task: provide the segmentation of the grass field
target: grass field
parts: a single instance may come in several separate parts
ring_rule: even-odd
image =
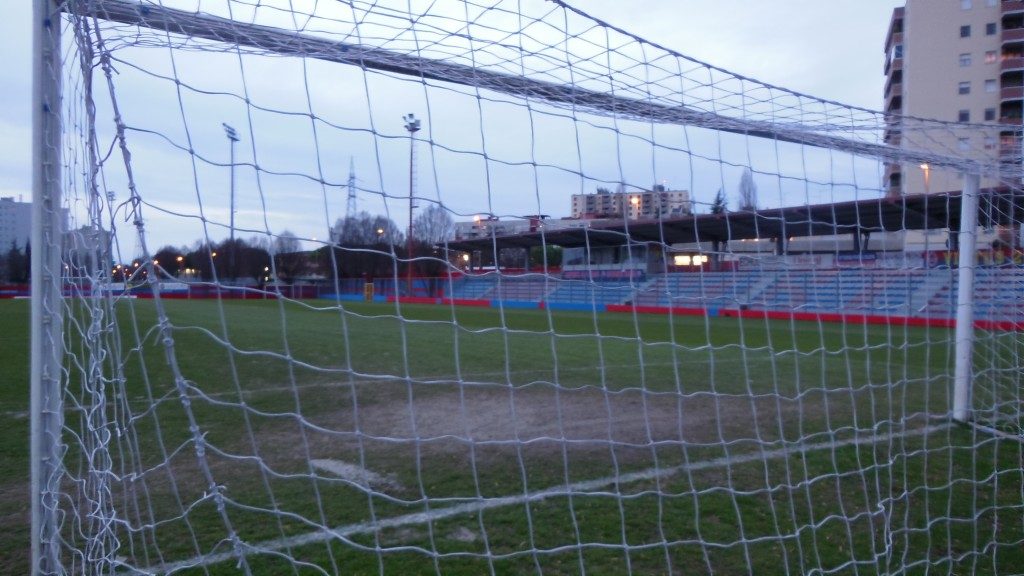
[[[117,554],[127,565],[187,574],[232,574],[240,571],[229,534],[236,534],[253,573],[457,574],[849,573],[1012,573],[1024,564],[1024,478],[1021,443],[947,424],[953,335],[950,330],[727,319],[368,304],[184,301],[165,302],[169,325],[161,332],[152,301],[122,301],[112,313],[120,327],[104,335],[111,356],[97,356],[81,345],[79,322],[66,338],[72,356],[66,427],[100,432],[69,438],[67,503],[93,501],[115,519],[108,534],[120,542]],[[23,573],[27,565],[27,302],[0,301],[3,430],[0,475],[0,573]],[[984,334],[976,356],[979,401],[992,419],[1020,404],[1018,335]],[[97,527],[82,511],[63,523],[69,546],[83,546],[79,532]],[[85,457],[109,472],[106,485],[81,472]],[[83,386],[81,372],[101,371],[107,380],[98,390]],[[89,410],[102,395],[106,410]]]

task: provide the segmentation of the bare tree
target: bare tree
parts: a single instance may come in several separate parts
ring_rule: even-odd
[[[739,184],[739,209],[743,211],[752,211],[757,210],[758,206],[757,191],[757,187],[755,183],[750,168],[745,168]]]
[[[404,241],[404,235],[394,222],[383,216],[372,216],[366,212],[361,212],[356,215],[337,220],[332,230],[332,236],[335,243],[341,246],[350,246],[401,245]]]
[[[291,283],[306,270],[307,257],[301,250],[301,245],[298,239],[292,232],[285,230],[273,240],[274,261],[278,278],[286,282]]]
[[[431,245],[439,244],[451,238],[454,230],[452,218],[442,204],[431,204],[419,213],[413,221],[413,237],[419,242]]]

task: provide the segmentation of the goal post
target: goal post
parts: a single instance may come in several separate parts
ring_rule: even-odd
[[[436,573],[810,573],[997,572],[1024,562],[1024,526],[1005,519],[1024,514],[1024,411],[1020,351],[1024,346],[1024,200],[1021,165],[1005,159],[1021,141],[1021,126],[906,118],[836,103],[743,77],[657,45],[560,0],[293,2],[289,0],[35,0],[31,344],[32,573],[150,574],[238,572],[248,574]]]
[[[959,251],[958,260],[958,287],[957,300],[955,366],[952,416],[954,420],[968,424],[970,417],[970,403],[973,374],[974,336],[974,278],[977,259],[978,199],[980,184],[980,177],[972,174],[965,174],[964,178],[959,230],[957,235]]]
[[[32,176],[33,193],[32,212],[31,309],[30,350],[31,373],[30,391],[31,513],[31,567],[34,574],[53,574],[61,570],[58,522],[63,425],[63,325],[61,238],[63,234],[62,205],[61,104],[61,5],[53,0],[34,0],[33,5]]]

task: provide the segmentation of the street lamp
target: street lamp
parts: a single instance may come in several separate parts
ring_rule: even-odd
[[[407,239],[407,295],[412,297],[412,272],[413,224],[414,194],[414,162],[415,144],[414,133],[420,130],[421,124],[420,120],[416,118],[413,113],[403,116],[405,123],[405,129],[409,132],[410,140],[409,169],[409,221]]]
[[[225,123],[221,124],[229,141],[230,155],[230,247],[228,270],[229,278],[234,279],[234,258],[235,248],[234,244],[235,222],[235,145],[239,140],[237,132],[233,127]]]

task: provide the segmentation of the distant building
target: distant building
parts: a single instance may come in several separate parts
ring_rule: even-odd
[[[113,265],[111,250],[112,246],[112,237],[109,231],[89,226],[83,226],[78,229],[64,233],[64,242],[62,258],[69,267],[71,276],[77,276],[90,275],[97,271],[106,269]]]
[[[905,149],[958,155],[985,165],[1010,164],[1019,169],[1022,153],[1018,135],[1024,114],[1024,2],[1000,0],[907,0],[905,6],[894,9],[884,45],[884,109],[887,114],[884,138],[887,144]],[[962,189],[962,174],[914,162],[888,163],[885,168],[885,189],[888,197],[956,191]],[[940,250],[947,247],[947,237],[943,230],[902,232],[905,251]],[[1015,235],[1009,230],[984,230],[979,233],[978,245],[989,244],[1001,234]],[[949,123],[924,129],[918,123],[903,125],[904,118],[933,119]],[[981,187],[986,188],[1009,184],[995,179],[982,179]]]
[[[544,215],[535,215],[521,218],[501,219],[494,217],[476,217],[472,221],[458,222],[453,224],[454,240],[463,240],[532,232],[537,232],[543,230],[552,230],[576,227],[586,227],[587,223],[574,219],[551,219]]]
[[[12,197],[2,197],[0,201],[0,252],[7,252],[14,244],[19,250],[23,250],[30,239],[31,229],[31,203],[17,201]]]
[[[894,9],[884,47],[884,72],[886,79],[883,98],[887,115],[885,143],[909,149],[958,154],[984,163],[1021,162],[1021,146],[1014,133],[1021,125],[1024,88],[1024,2],[991,0],[907,0],[905,7]],[[893,198],[903,195],[953,191],[961,188],[961,174],[935,169],[926,164],[904,162],[887,164],[885,173],[887,194]],[[940,120],[951,124],[926,130],[901,126],[902,117]],[[995,186],[997,182],[982,182],[982,187]],[[973,125],[958,128],[957,123]],[[978,128],[989,124],[992,129]]]
[[[625,218],[631,220],[681,216],[691,214],[691,205],[688,190],[668,190],[661,186],[657,186],[651,191],[623,192],[613,192],[602,189],[590,194],[573,194],[571,202],[571,214],[573,218]]]

